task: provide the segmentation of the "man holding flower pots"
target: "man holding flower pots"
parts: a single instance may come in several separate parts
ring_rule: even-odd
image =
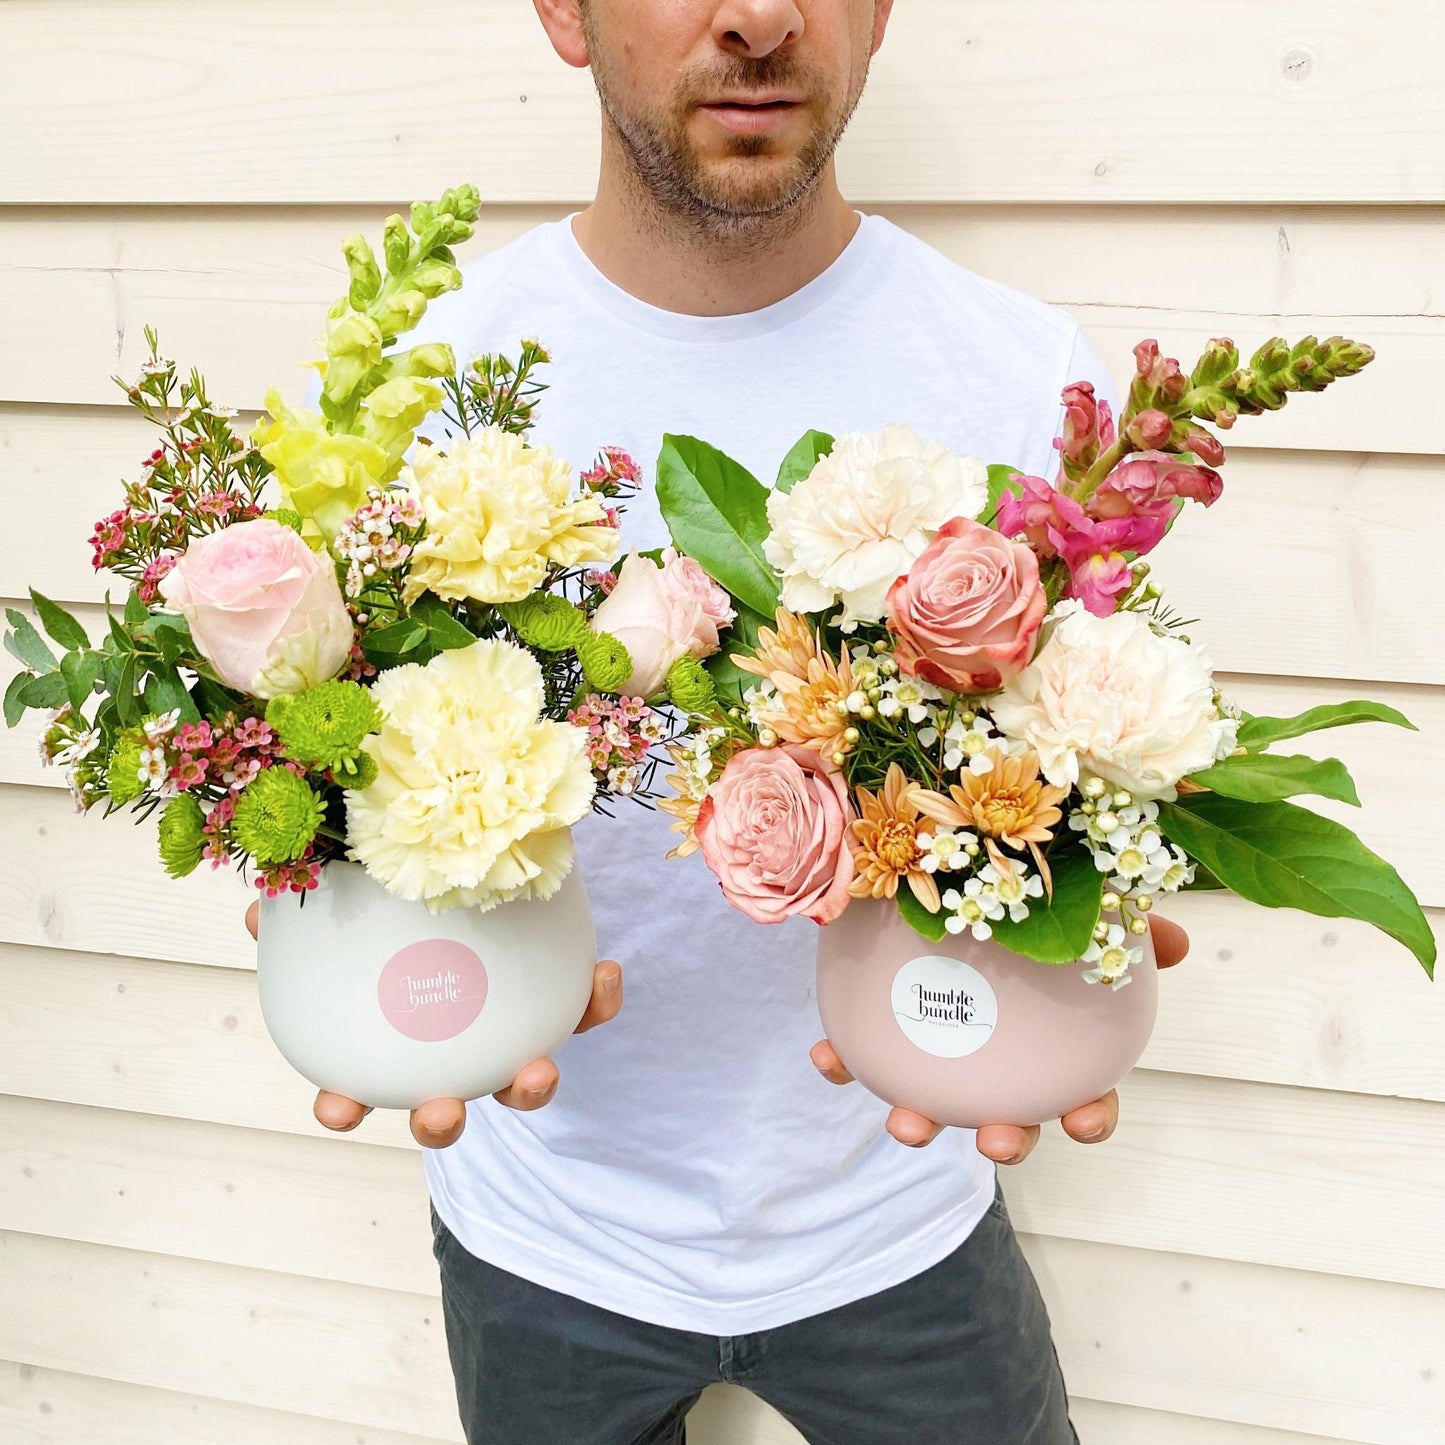
[[[434,1100],[412,1112],[413,1133],[424,1144],[452,1362],[467,1439],[505,1445],[658,1445],[683,1439],[683,1418],[707,1383],[735,1380],[771,1403],[816,1445],[916,1440],[987,1445],[1066,1445],[1076,1439],[1043,1303],[1011,1230],[993,1166],[1024,1159],[1038,1128],[948,1129],[854,1089],[823,1089],[850,1081],[830,1043],[817,1041],[812,982],[813,925],[799,918],[762,930],[729,907],[705,869],[662,863],[670,843],[665,817],[640,809],[575,834],[603,950],[628,962],[627,1019],[568,1047],[565,1089],[551,1060],[529,1063],[494,1101]],[[595,202],[471,264],[463,291],[434,302],[417,339],[451,342],[461,360],[538,335],[553,358],[536,434],[574,464],[611,441],[648,463],[666,432],[703,436],[765,477],[804,427],[863,432],[903,420],[957,454],[1012,457],[1035,474],[1049,470],[1064,383],[1091,377],[1101,397],[1114,391],[1106,370],[1066,314],[958,267],[882,218],[853,211],[839,192],[833,156],[885,33],[892,0],[533,0],[551,44],[566,64],[591,67],[603,110],[602,166]],[[625,544],[635,551],[667,544],[656,501],[644,487],[624,520]],[[579,1033],[616,1018],[622,1002],[621,968],[602,962]],[[1084,1143],[1107,1139],[1118,1118],[1113,1094],[1065,1117],[1064,1130]],[[315,1114],[328,1128],[354,1129],[366,1103],[321,1094]],[[1155,950],[1165,965],[1184,954],[1182,931],[1156,921]]]

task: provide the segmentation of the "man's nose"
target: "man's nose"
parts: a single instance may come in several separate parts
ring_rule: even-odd
[[[725,0],[718,7],[714,21],[714,36],[719,45],[733,54],[754,58],[761,58],[798,39],[804,32],[804,18],[796,0]]]

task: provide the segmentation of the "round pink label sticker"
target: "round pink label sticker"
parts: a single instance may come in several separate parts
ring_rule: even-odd
[[[377,995],[382,1014],[397,1031],[420,1042],[440,1042],[457,1036],[475,1021],[484,1006],[488,989],[487,972],[478,954],[455,940],[433,939],[412,944],[398,951],[386,964],[379,977]]]

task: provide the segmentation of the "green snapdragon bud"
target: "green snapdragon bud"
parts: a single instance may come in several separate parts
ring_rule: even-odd
[[[369,316],[352,311],[339,320],[332,328],[327,338],[327,362],[324,386],[324,396],[333,403],[344,403],[353,395],[370,371],[380,363],[384,341],[383,335],[376,322]]]
[[[343,243],[343,253],[347,261],[351,279],[351,284],[348,299],[351,306],[361,312],[376,298],[381,286],[381,273],[371,247],[363,235],[358,234],[350,237]]]

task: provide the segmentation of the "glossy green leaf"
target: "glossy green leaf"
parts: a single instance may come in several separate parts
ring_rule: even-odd
[[[697,560],[709,575],[755,612],[771,618],[777,609],[779,594],[779,578],[761,551],[770,530],[766,514],[767,489],[742,466],[709,445],[695,438],[666,434],[656,469],[656,491],[661,512],[678,549]]]
[[[790,492],[797,482],[811,474],[819,459],[832,451],[836,440],[831,435],[817,430],[809,430],[792,447],[780,467],[775,484],[775,490],[785,493]]]
[[[1268,753],[1249,753],[1227,758],[1215,765],[1191,775],[1191,780],[1223,796],[1251,802],[1276,801],[1302,795],[1320,796],[1360,806],[1353,780],[1343,763],[1336,759],[1320,760],[1301,755],[1276,756]]]
[[[369,659],[385,658],[391,663],[420,648],[426,641],[427,629],[421,621],[408,617],[369,632],[362,639],[362,649]]]
[[[1415,727],[1403,714],[1386,705],[1367,700],[1355,700],[1342,703],[1322,705],[1290,718],[1259,716],[1246,717],[1241,723],[1238,733],[1238,744],[1255,752],[1280,742],[1330,728],[1371,721],[1385,722],[1414,731]]]
[[[1327,917],[1352,917],[1372,924],[1408,947],[1432,976],[1436,952],[1435,939],[1419,903],[1391,865],[1367,848],[1348,828],[1289,802],[1252,803],[1211,794],[1197,794],[1160,804],[1159,824],[1169,839],[1202,864],[1228,888],[1248,900],[1271,907],[1288,907]]]
[[[772,619],[766,618],[741,604],[737,604],[737,618],[722,637],[719,652],[705,662],[704,666],[712,678],[720,702],[726,707],[739,704],[747,690],[758,685],[761,680],[756,675],[739,668],[732,658],[735,653],[749,653],[756,646],[759,626],[771,624]]]
[[[83,626],[65,609],[31,588],[30,596],[42,624],[49,635],[59,646],[67,651],[73,651],[89,647],[89,638]]]
[[[941,941],[946,935],[947,912],[932,913],[917,898],[910,885],[904,884],[897,892],[897,905],[904,920],[921,936],[930,941]]]
[[[1005,465],[994,464],[988,467],[988,499],[986,507],[979,520],[985,525],[993,525],[1004,496],[1008,494],[1022,494],[1022,484],[1016,480],[1021,474],[1017,468]]]
[[[1053,899],[1031,899],[1029,916],[1017,924],[1007,917],[993,924],[993,936],[1001,945],[1034,960],[1050,964],[1065,964],[1077,961],[1090,944],[1100,913],[1105,879],[1086,848],[1071,840],[1047,857],[1053,880]]]

